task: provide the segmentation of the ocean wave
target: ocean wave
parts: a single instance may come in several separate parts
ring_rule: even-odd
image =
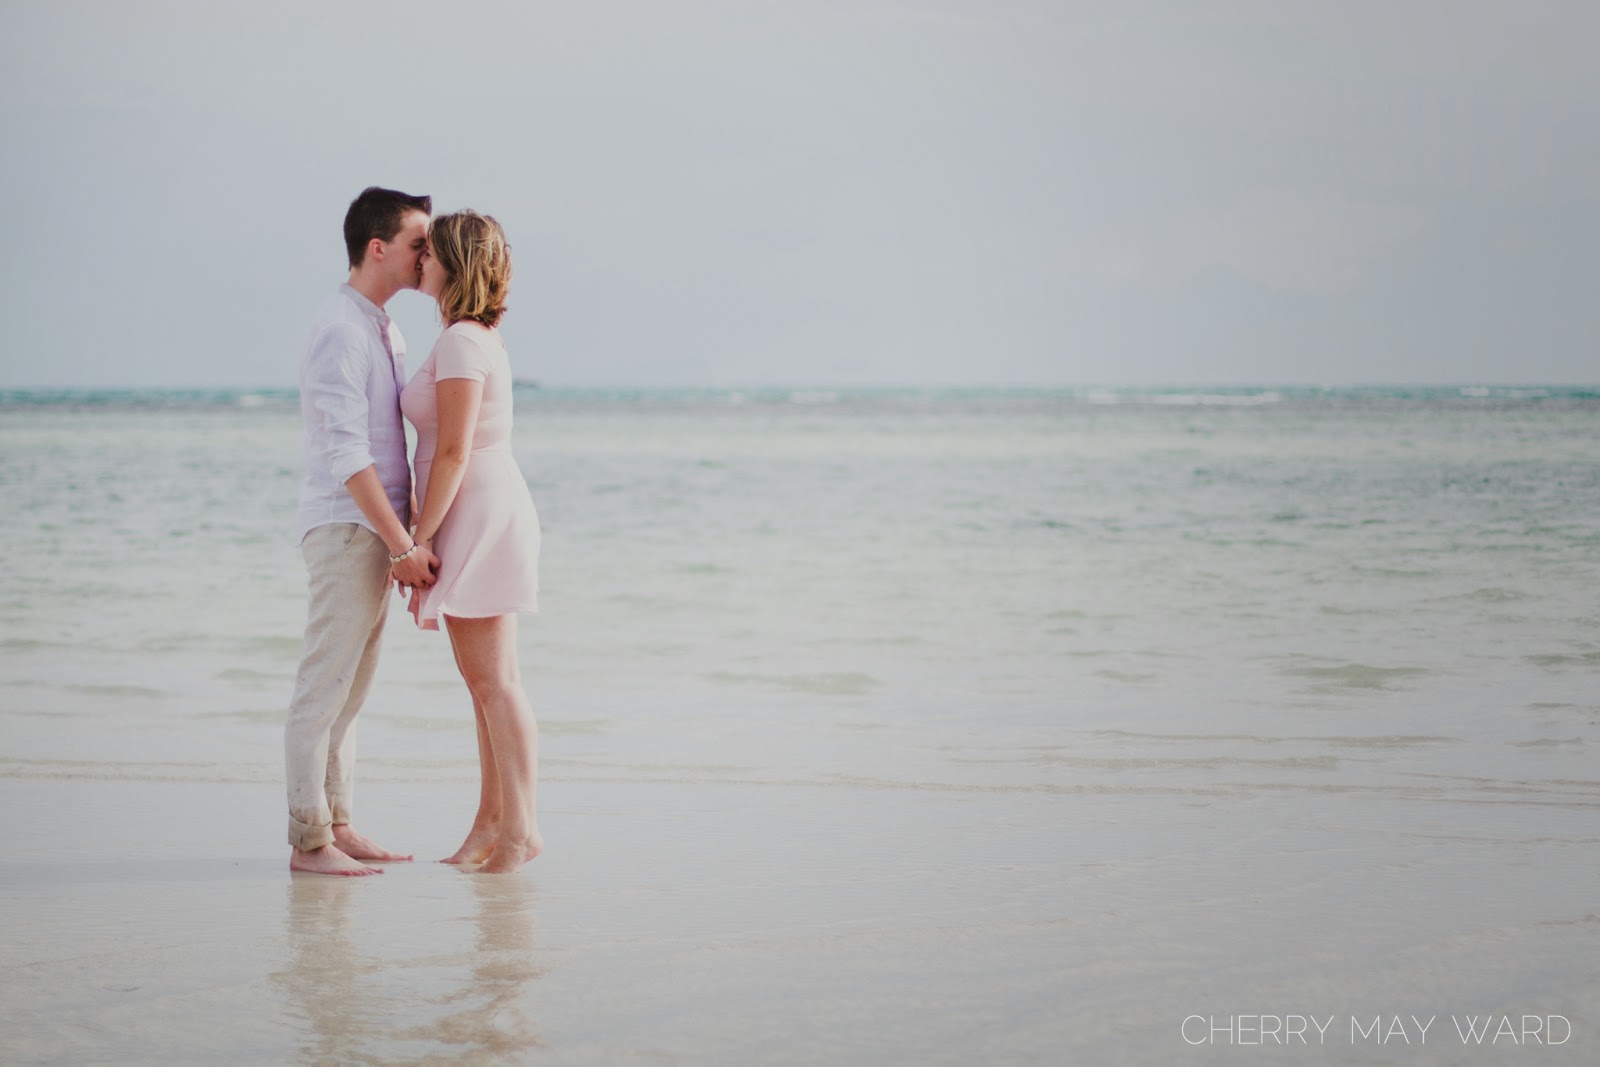
[[[1262,744],[1322,743],[1348,747],[1379,749],[1461,743],[1461,738],[1445,735],[1299,735],[1294,734],[1274,735],[1227,733],[1192,733],[1178,734],[1130,731],[1118,729],[1101,729],[1088,732],[1095,737],[1190,742],[1234,742],[1241,741]]]
[[[541,386],[518,382],[514,392],[518,407],[562,411],[700,411],[710,414],[760,410],[776,414],[824,409],[831,411],[925,413],[1043,412],[1114,407],[1204,409],[1287,407],[1305,410],[1491,410],[1496,407],[1561,409],[1600,407],[1600,390],[1593,386],[1298,386],[1281,385],[1177,386],[1078,385],[1072,386],[861,387],[857,386],[753,387],[734,390],[707,388],[597,388]],[[288,386],[197,389],[28,388],[0,390],[0,410],[63,409],[78,411],[224,411],[255,416],[297,412],[299,405],[298,390]]]
[[[879,687],[883,683],[870,675],[858,672],[841,672],[781,675],[725,672],[712,672],[704,676],[709,680],[723,684],[739,686],[758,686],[787,692],[826,695],[863,695]]]
[[[71,692],[89,696],[148,699],[157,699],[172,696],[168,690],[138,685],[110,683],[80,683],[61,686]]]
[[[1567,667],[1594,668],[1600,667],[1600,651],[1590,651],[1586,652],[1573,652],[1551,653],[1530,655],[1525,658],[1530,662],[1544,668],[1563,668]]]
[[[1406,666],[1396,667],[1381,667],[1358,663],[1345,663],[1326,667],[1310,666],[1281,668],[1279,673],[1291,677],[1304,678],[1319,683],[1319,688],[1328,689],[1382,690],[1392,688],[1395,683],[1422,677],[1429,673],[1427,668]]]

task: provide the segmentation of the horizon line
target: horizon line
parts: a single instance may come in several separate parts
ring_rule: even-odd
[[[1153,382],[1090,381],[1067,383],[1018,382],[917,383],[899,382],[859,383],[697,383],[691,384],[546,382],[536,379],[513,379],[515,388],[553,391],[757,392],[850,392],[905,391],[943,392],[963,390],[1068,392],[1090,390],[1265,390],[1326,391],[1409,388],[1430,389],[1600,389],[1600,379],[1583,381],[1496,380],[1478,379],[1330,382],[1294,382],[1259,380],[1200,381],[1179,379]],[[297,384],[124,384],[66,385],[33,384],[25,385],[0,385],[0,394],[117,392],[122,393],[177,393],[232,392],[299,393]]]

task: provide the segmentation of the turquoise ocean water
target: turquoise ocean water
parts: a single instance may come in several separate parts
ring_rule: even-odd
[[[1594,592],[1600,549],[1600,392],[1581,389],[906,391],[574,391],[524,388],[518,394],[516,449],[545,526],[544,613],[523,628],[533,685],[555,717],[600,724],[619,714],[655,721],[723,715],[787,730],[819,717],[833,727],[911,730],[935,721],[994,743],[991,762],[903,752],[907,772],[959,779],[991,775],[1040,787],[1139,781],[1144,769],[1094,757],[1137,736],[1170,737],[1188,778],[1241,785],[1291,768],[1300,776],[1347,767],[1343,738],[1423,738],[1398,750],[1426,764],[1480,744],[1516,764],[1534,746],[1572,745],[1593,725],[1600,638]],[[8,543],[22,567],[0,635],[8,707],[45,716],[95,714],[111,698],[136,715],[211,714],[246,728],[282,704],[296,658],[304,585],[289,534],[297,481],[297,407],[292,392],[0,393],[0,483],[9,499]],[[1209,763],[1207,735],[1216,721],[1266,740],[1256,762]],[[383,674],[408,717],[443,716],[404,689],[441,660],[393,660]],[[54,759],[67,754],[8,729],[11,757]],[[1440,778],[1430,789],[1473,789],[1464,778]]]

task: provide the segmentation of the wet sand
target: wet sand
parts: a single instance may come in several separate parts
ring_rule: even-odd
[[[289,874],[278,838],[276,785],[37,778],[0,781],[6,811],[27,816],[7,829],[0,888],[6,922],[0,1055],[8,1063],[714,1063],[743,1064],[1245,1062],[1264,1048],[1185,1041],[1184,1018],[1305,1014],[1336,1019],[1322,1045],[1278,1047],[1279,1056],[1318,1062],[1494,1063],[1516,1053],[1542,1064],[1594,1061],[1600,918],[1592,904],[1596,851],[1560,825],[1512,850],[1472,833],[1472,805],[1438,805],[1439,834],[1395,827],[1393,802],[1296,796],[1200,797],[1041,794],[1025,790],[760,784],[548,781],[543,796],[549,852],[518,876],[477,877],[431,862],[391,865],[382,877],[348,880]],[[444,856],[469,811],[470,782],[365,785],[363,828],[384,844]],[[1563,1015],[1574,1031],[1562,1046],[1462,1048],[1450,1014]],[[1437,1015],[1424,1045],[1350,1038],[1348,1020]]]

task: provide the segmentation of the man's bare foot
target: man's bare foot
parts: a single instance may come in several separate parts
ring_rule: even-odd
[[[496,843],[492,852],[476,873],[508,873],[517,871],[522,865],[538,856],[542,851],[543,844],[541,836],[536,832],[530,838],[520,841],[501,840]]]
[[[475,864],[484,862],[493,851],[498,833],[497,826],[482,829],[476,828],[471,830],[463,843],[453,855],[439,862],[447,864]]]
[[[352,829],[348,824],[335,824],[332,829],[335,843],[346,855],[358,860],[373,862],[401,862],[414,860],[414,856],[390,852]]]
[[[369,867],[353,859],[335,845],[331,844],[310,850],[292,849],[290,865],[291,871],[340,876],[364,876],[384,873],[380,869]]]

